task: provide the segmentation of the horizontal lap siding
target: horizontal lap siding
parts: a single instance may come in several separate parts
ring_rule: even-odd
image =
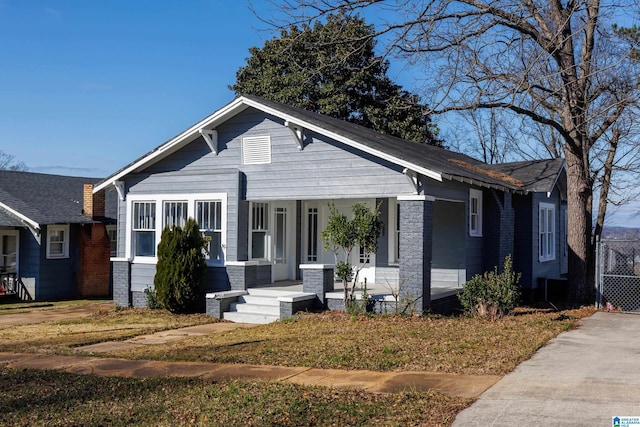
[[[521,273],[521,286],[527,288],[532,288],[532,273],[533,263],[538,263],[537,235],[534,234],[533,227],[534,217],[537,221],[537,211],[534,215],[532,200],[532,195],[513,195],[513,203],[515,216],[514,227],[515,231],[514,236],[514,246],[513,267],[514,271]]]
[[[36,283],[35,298],[38,300],[54,300],[72,298],[76,296],[76,279],[78,268],[78,247],[79,225],[75,224],[70,225],[69,257],[60,259],[46,259],[46,242],[48,230],[45,225],[41,234],[42,243],[40,251],[40,262],[39,277]]]
[[[304,149],[300,151],[291,133],[283,124],[281,120],[271,117],[265,119],[258,115],[247,115],[255,118],[249,136],[269,135],[271,139],[271,163],[258,165],[242,165],[241,169],[247,176],[247,200],[296,200],[395,196],[399,194],[411,194],[413,190],[407,179],[402,173],[402,168],[371,156],[345,145],[306,131]],[[236,140],[230,144],[241,146],[242,134],[238,133]]]
[[[131,269],[131,292],[142,292],[148,287],[153,287],[154,283],[154,279],[156,268],[156,266],[152,264],[132,264]]]

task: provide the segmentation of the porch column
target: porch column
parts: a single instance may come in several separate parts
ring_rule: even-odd
[[[113,271],[113,300],[116,305],[122,307],[131,307],[130,277],[130,272],[131,272],[129,259],[124,258],[113,258],[111,259]]]
[[[400,208],[400,241],[399,278],[400,282],[399,295],[400,299],[414,301],[415,311],[419,314],[425,314],[430,310],[431,302],[430,296],[431,284],[432,236],[432,218],[434,197],[423,195],[415,196],[399,196],[398,201]]]
[[[302,272],[303,280],[303,292],[316,294],[316,299],[315,303],[316,307],[323,310],[326,306],[325,294],[334,290],[334,265],[330,264],[301,264],[299,267]]]
[[[226,264],[226,268],[231,290],[245,290],[251,287],[256,287],[258,284],[258,261],[228,261]]]

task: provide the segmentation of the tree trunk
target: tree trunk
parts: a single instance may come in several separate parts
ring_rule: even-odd
[[[581,304],[585,302],[588,294],[588,288],[591,281],[588,277],[588,265],[591,255],[591,218],[589,204],[592,193],[588,178],[585,174],[585,167],[582,156],[571,152],[567,145],[565,149],[565,158],[567,166],[568,238],[568,250],[569,289],[568,302],[575,304]]]

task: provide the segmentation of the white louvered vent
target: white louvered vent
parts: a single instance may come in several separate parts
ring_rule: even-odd
[[[270,136],[260,136],[244,137],[242,140],[242,146],[243,164],[266,164],[271,163],[271,151]]]

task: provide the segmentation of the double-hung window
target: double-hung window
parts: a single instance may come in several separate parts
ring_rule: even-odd
[[[482,191],[474,189],[470,189],[469,210],[469,236],[482,237]]]
[[[213,201],[196,201],[196,220],[204,237],[208,240],[207,247],[207,259],[216,263],[223,261],[222,240],[222,202],[218,200]]]
[[[69,225],[49,225],[47,228],[47,258],[51,259],[60,258],[69,258]]]
[[[186,223],[188,210],[188,203],[183,201],[163,201],[164,209],[163,207],[164,215],[163,227],[170,227],[175,226],[184,227]]]
[[[550,261],[555,259],[555,205],[548,203],[539,203],[539,261],[541,262]]]
[[[251,216],[251,259],[258,260],[268,259],[268,245],[269,223],[269,210],[268,203],[252,203]]]
[[[133,226],[132,231],[134,254],[136,256],[141,256],[152,257],[156,255],[156,201],[146,201],[144,202],[133,202]]]

